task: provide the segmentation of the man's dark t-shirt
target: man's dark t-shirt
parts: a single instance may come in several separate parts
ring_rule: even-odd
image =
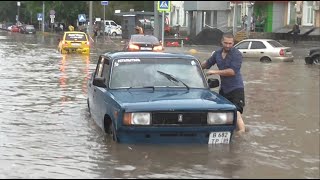
[[[235,74],[235,76],[220,76],[221,84],[221,88],[224,93],[228,93],[236,89],[244,88],[244,86],[242,76],[240,72],[242,61],[242,56],[241,52],[237,49],[233,47],[230,50],[226,56],[224,60],[222,57],[222,53],[223,49],[222,48],[214,52],[210,58],[207,61],[208,68],[209,68],[214,65],[217,64],[219,70],[222,70],[230,68],[234,70]]]

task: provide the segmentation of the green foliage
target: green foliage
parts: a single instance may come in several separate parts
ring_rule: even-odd
[[[79,14],[86,14],[89,19],[89,1],[45,1],[45,20],[50,21],[49,11],[52,9],[55,10],[55,22],[64,22],[67,24],[75,24],[77,20]],[[109,1],[108,6],[105,6],[105,15],[106,19],[112,19],[119,22],[119,17],[114,15],[115,10],[121,10],[121,12],[127,12],[131,9],[134,9],[136,11],[153,11],[153,1]],[[43,1],[20,1],[21,5],[19,10],[20,14],[19,20],[25,23],[37,23],[37,13],[42,13]],[[17,1],[0,1],[0,22],[5,21],[9,21],[14,22],[18,11]],[[104,18],[104,8],[101,4],[101,1],[93,1],[93,18],[97,17]]]

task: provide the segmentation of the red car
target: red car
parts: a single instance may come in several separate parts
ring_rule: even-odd
[[[11,28],[9,26],[9,30],[12,32],[20,32],[20,27],[16,25],[12,25]]]

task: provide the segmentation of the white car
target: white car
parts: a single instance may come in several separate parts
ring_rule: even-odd
[[[248,60],[261,61],[259,62],[283,61],[287,61],[291,62],[294,60],[294,56],[292,54],[291,49],[290,47],[286,47],[281,44],[277,41],[272,39],[245,39],[236,44],[234,47],[238,49],[241,53],[244,59]]]
[[[113,36],[122,35],[122,27],[114,22],[113,20],[106,20],[104,21],[105,25],[104,23],[105,27],[105,31],[104,32],[108,34]]]

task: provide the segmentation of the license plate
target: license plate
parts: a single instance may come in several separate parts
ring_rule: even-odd
[[[229,144],[230,142],[231,132],[211,132],[209,136],[208,144]]]
[[[81,45],[80,43],[71,43],[72,46],[77,46],[77,47]]]
[[[144,50],[152,50],[152,48],[148,47],[142,47],[139,49]]]

